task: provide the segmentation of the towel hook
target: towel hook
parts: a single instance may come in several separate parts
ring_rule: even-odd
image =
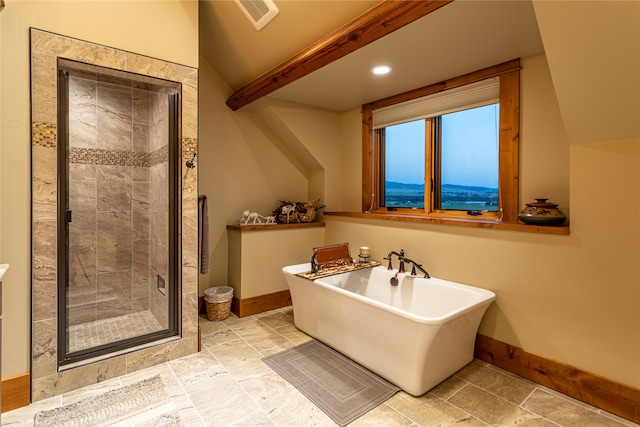
[[[191,169],[195,167],[195,166],[194,162],[197,154],[198,153],[194,151],[193,156],[191,159],[186,162],[186,166]]]

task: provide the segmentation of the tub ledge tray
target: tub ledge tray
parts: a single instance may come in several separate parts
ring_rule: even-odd
[[[312,281],[316,279],[330,276],[343,273],[355,271],[368,268],[372,268],[381,265],[379,262],[371,260],[369,263],[361,263],[357,262],[348,264],[338,263],[334,265],[324,265],[318,272],[314,273],[312,271],[308,271],[300,273],[296,273],[295,275]]]

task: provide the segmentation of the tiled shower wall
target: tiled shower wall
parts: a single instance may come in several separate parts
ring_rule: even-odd
[[[31,28],[32,164],[32,351],[31,375],[32,400],[36,401],[197,352],[198,340],[197,289],[197,168],[186,169],[183,159],[191,159],[197,147],[197,119],[198,69],[192,68]],[[62,58],[177,82],[179,87],[181,106],[179,125],[179,174],[181,231],[179,236],[181,279],[178,306],[180,315],[179,334],[174,338],[168,339],[128,352],[123,352],[98,360],[89,361],[79,366],[59,368],[57,362],[57,256],[56,252],[57,208],[57,58]],[[102,179],[125,180],[116,167],[100,176],[96,171],[95,186]],[[149,187],[149,222],[162,221],[157,214],[153,220],[153,194],[156,190]],[[144,186],[142,179],[131,171],[131,194],[136,183]],[[149,265],[153,264],[152,257],[154,238],[149,234]],[[158,151],[150,146],[148,156],[153,159]],[[156,173],[153,169],[154,160],[149,161],[149,176]],[[149,299],[149,309],[161,302]],[[90,155],[92,149],[77,147],[79,151],[86,150]],[[97,148],[104,142],[97,137]],[[165,243],[158,237],[157,246]],[[149,134],[157,131],[150,127]],[[134,158],[138,155],[121,155]],[[132,208],[135,212],[133,197]]]
[[[69,250],[70,285],[69,326],[149,310],[153,300],[154,315],[164,329],[168,326],[167,296],[157,290],[157,276],[168,282],[167,268],[168,198],[167,177],[168,106],[165,90],[149,84],[70,70],[69,86],[69,201],[74,220],[70,223]]]
[[[158,91],[149,92],[150,101],[149,130],[150,161],[149,174],[149,210],[150,234],[149,238],[150,260],[149,289],[149,302],[151,311],[163,328],[168,328],[168,294],[159,291],[158,280],[164,280],[168,287],[169,280],[168,263],[169,244],[168,239],[169,218],[168,187],[168,165],[166,141],[169,137],[169,111],[167,99],[167,95]]]

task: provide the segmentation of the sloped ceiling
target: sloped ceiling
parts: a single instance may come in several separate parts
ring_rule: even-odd
[[[279,14],[261,30],[257,31],[233,0],[201,0],[199,12],[200,20],[200,52],[233,90],[237,89],[311,45],[318,40],[378,4],[381,0],[273,0],[279,10]]]
[[[542,33],[548,62],[567,134],[571,143],[583,143],[640,138],[640,1],[592,1],[552,2],[536,0],[534,6]]]
[[[368,102],[520,57],[535,55],[544,51],[531,0],[457,0],[452,3],[341,59],[271,94],[277,98],[337,111],[348,111]],[[200,49],[203,56],[218,72],[234,91],[303,50],[316,41],[378,4],[378,1],[312,0],[274,0],[281,13],[263,29],[257,32],[233,1],[206,0],[200,2]],[[393,66],[393,73],[378,79],[368,71],[380,61]]]

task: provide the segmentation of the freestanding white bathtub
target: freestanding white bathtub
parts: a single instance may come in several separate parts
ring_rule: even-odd
[[[295,326],[309,335],[323,342],[416,397],[424,393],[466,365],[473,359],[475,339],[480,322],[486,310],[496,296],[492,291],[435,278],[428,279],[403,273],[398,274],[398,286],[390,286],[390,279],[398,272],[381,266],[333,275],[311,281],[295,274],[311,271],[311,264],[299,264],[283,268],[292,298]]]

